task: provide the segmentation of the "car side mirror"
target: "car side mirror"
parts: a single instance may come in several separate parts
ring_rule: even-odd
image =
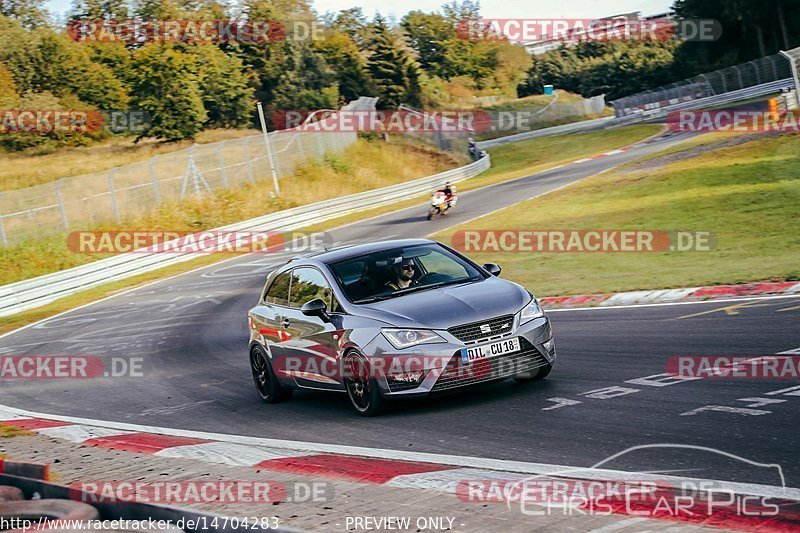
[[[319,298],[315,298],[304,304],[301,308],[302,313],[307,316],[316,316],[327,322],[330,318],[327,312],[327,303],[323,300]]]
[[[484,269],[494,276],[499,276],[502,270],[500,266],[494,263],[487,263],[483,265]]]

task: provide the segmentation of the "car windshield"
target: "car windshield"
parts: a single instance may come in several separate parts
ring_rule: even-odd
[[[348,299],[354,303],[366,303],[403,296],[407,294],[431,289],[442,286],[484,280],[484,275],[470,264],[440,245],[434,243],[379,251],[330,264],[330,268]]]

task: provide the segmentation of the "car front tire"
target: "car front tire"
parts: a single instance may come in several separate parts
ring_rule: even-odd
[[[251,349],[250,359],[252,372],[255,386],[258,393],[261,398],[265,403],[272,404],[283,402],[291,398],[292,394],[292,390],[281,386],[276,377],[266,354],[265,349],[260,346],[256,346]]]
[[[350,403],[359,415],[367,417],[376,416],[382,412],[385,402],[376,379],[371,376],[369,362],[361,353],[352,352],[345,356],[343,363],[345,372],[344,383]]]

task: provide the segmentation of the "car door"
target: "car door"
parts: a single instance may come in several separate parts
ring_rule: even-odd
[[[271,356],[274,370],[276,367],[276,361],[280,361],[284,353],[285,332],[282,324],[284,312],[288,309],[291,271],[287,271],[276,276],[263,295],[261,303],[251,312],[251,319],[253,323],[253,328],[262,336]]]
[[[316,298],[320,298],[327,303],[329,313],[332,309],[332,292],[328,282],[320,270],[312,267],[298,267],[292,271],[289,306],[284,312],[282,323],[285,340],[282,345],[284,349],[284,359],[287,370],[291,370],[296,382],[299,386],[318,389],[333,390],[341,390],[341,381],[338,368],[338,347],[337,330],[331,322],[315,316],[305,316],[301,310],[302,305]]]

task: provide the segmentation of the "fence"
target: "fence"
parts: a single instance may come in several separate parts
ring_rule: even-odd
[[[26,280],[0,286],[0,317],[39,307],[71,294],[106,283],[123,279],[195,258],[202,254],[190,253],[181,254],[134,252],[99,260],[87,264]],[[244,231],[290,231],[328,220],[337,218],[352,212],[388,205],[427,193],[449,180],[454,183],[480,174],[491,167],[490,158],[486,156],[470,164],[416,180],[273,213],[216,229],[221,232]]]
[[[71,177],[29,188],[0,192],[0,245],[9,245],[50,234],[89,227],[104,222],[119,222],[125,218],[147,212],[162,203],[181,200],[189,196],[271,179],[271,175],[264,136],[260,134],[240,139],[193,146],[187,149],[155,156],[148,160],[95,173]],[[341,152],[357,140],[355,132],[297,133],[290,129],[268,133],[277,175],[282,178],[293,175],[297,166],[305,162],[322,159],[327,152]],[[376,98],[362,98],[349,104],[345,109],[374,109]]]
[[[777,54],[677,82],[648,91],[616,100],[611,102],[617,117],[627,116],[638,112],[655,110],[665,107],[742,90],[792,78],[792,65],[783,54]]]

